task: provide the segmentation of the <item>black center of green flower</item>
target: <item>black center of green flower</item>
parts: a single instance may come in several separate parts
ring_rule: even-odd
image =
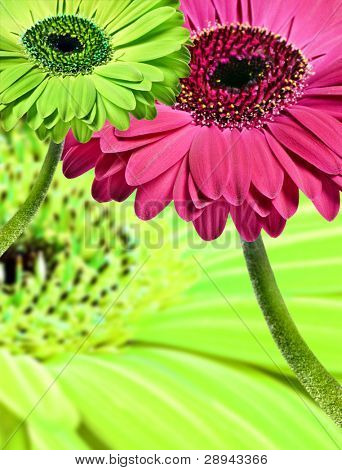
[[[232,57],[219,63],[216,68],[211,77],[211,86],[214,88],[226,88],[241,89],[257,82],[257,80],[263,77],[265,69],[265,62],[262,58],[256,57],[250,59],[244,58]]]
[[[7,250],[0,258],[1,278],[0,283],[7,286],[12,286],[19,280],[18,278],[26,275],[35,273],[38,269],[43,269],[46,276],[53,269],[53,265],[50,262],[52,255],[54,255],[57,250],[58,253],[58,247],[53,244],[41,239],[32,239],[19,241]]]
[[[103,30],[90,20],[76,15],[60,15],[52,17],[48,17],[43,20],[39,21],[26,31],[22,37],[22,42],[30,59],[34,61],[37,65],[52,76],[84,75],[93,73],[94,67],[107,63],[110,59],[112,55],[112,49],[109,38]]]
[[[77,37],[72,36],[68,33],[66,34],[51,34],[48,38],[49,44],[57,50],[63,53],[70,53],[79,52],[83,50],[84,48],[82,44]]]

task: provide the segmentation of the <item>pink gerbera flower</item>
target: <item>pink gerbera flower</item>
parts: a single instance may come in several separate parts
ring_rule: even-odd
[[[64,172],[67,177],[73,178],[95,167],[95,178],[92,190],[94,198],[100,202],[125,200],[136,190],[135,206],[137,215],[144,220],[152,219],[172,201],[180,217],[193,223],[200,236],[207,241],[217,238],[222,232],[230,215],[243,239],[254,242],[263,227],[273,238],[279,236],[287,221],[298,209],[299,189],[310,199],[325,219],[332,220],[338,215],[342,185],[341,72],[342,7],[339,0],[272,0],[182,0],[182,6],[194,43],[191,49],[190,77],[181,81],[181,91],[173,108],[158,105],[158,117],[152,122],[133,120],[129,131],[121,132],[108,125],[87,144],[79,144],[69,135],[64,152]],[[177,60],[171,60],[171,71],[165,70],[172,82],[172,69],[183,64]]]

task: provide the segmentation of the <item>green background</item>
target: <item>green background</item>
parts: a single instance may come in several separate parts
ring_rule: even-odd
[[[132,311],[125,321],[125,337],[110,347],[78,350],[77,342],[65,350],[61,348],[41,359],[29,354],[15,353],[10,343],[0,348],[0,442],[8,449],[338,449],[342,443],[340,431],[317,407],[299,385],[275,346],[253,295],[237,236],[230,221],[224,242],[204,245],[194,236],[191,227],[176,218],[170,206],[156,222],[140,224],[131,216],[124,221],[127,227],[139,228],[140,245],[144,245],[148,234],[164,233],[162,246],[151,249],[141,246],[135,269],[119,286],[125,293],[125,301]],[[298,212],[288,224],[283,235],[274,241],[265,235],[264,240],[283,295],[302,335],[325,366],[338,378],[342,376],[341,343],[342,310],[341,265],[341,216],[331,224],[324,221],[315,211],[310,202],[303,199]],[[30,182],[33,177],[33,137],[26,128],[14,142],[2,136],[0,164],[0,189],[9,189],[11,204],[1,201],[2,223],[9,218],[25,193],[22,180],[11,177],[8,165],[15,171],[21,166],[27,169],[21,177]],[[85,224],[85,205],[77,200],[77,193],[71,193],[71,188],[86,188],[84,199],[90,199],[89,188],[91,176],[65,182],[60,167],[56,177],[68,195],[68,203],[63,205],[61,194],[53,210],[65,214],[76,208],[78,222],[72,229],[81,235],[90,228]],[[40,236],[51,238],[59,228],[48,207],[32,230],[41,231]],[[78,258],[91,259],[95,248],[84,246],[78,252]],[[3,304],[0,308],[3,323],[7,307]],[[34,153],[42,155],[46,146],[42,144]],[[20,294],[24,299],[30,293],[23,288]],[[0,337],[9,333],[0,325]],[[116,299],[112,296],[108,300],[108,307]],[[143,283],[138,278],[145,270]],[[68,222],[62,228],[68,233]],[[113,261],[113,276],[117,275]],[[49,198],[55,196],[53,187]],[[103,313],[109,308],[103,304]]]

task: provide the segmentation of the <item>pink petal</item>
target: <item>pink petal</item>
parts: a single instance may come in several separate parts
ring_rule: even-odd
[[[63,163],[63,172],[66,177],[71,179],[77,177],[94,168],[97,161],[103,154],[101,152],[98,139],[94,139],[89,142],[85,144],[80,144],[76,146],[70,148],[64,156]]]
[[[330,23],[328,28],[321,25],[319,30],[315,36],[314,40],[306,44],[303,49],[305,56],[311,61],[312,61],[315,72],[322,70],[322,68],[328,70],[328,66],[333,63],[336,57],[340,56],[341,30],[341,15],[337,15],[337,8],[331,16],[330,14]],[[332,0],[338,2],[339,0]],[[331,1],[328,1],[331,5]]]
[[[136,188],[128,185],[125,179],[125,170],[116,173],[112,175],[109,179],[109,191],[111,199],[116,201],[121,202],[125,200],[134,192]]]
[[[288,112],[301,124],[311,131],[315,136],[319,137],[322,142],[328,146],[339,155],[342,156],[342,124],[338,122],[335,118],[331,117],[325,113],[302,106],[298,105],[288,109]]]
[[[184,159],[179,170],[175,183],[173,195],[175,206],[177,212],[181,218],[188,222],[193,220],[201,215],[202,210],[196,208],[194,205],[190,195],[188,181],[189,175],[189,171],[188,159]]]
[[[339,174],[342,167],[342,163],[336,155],[326,146],[303,128],[290,119],[281,117],[274,123],[269,123],[268,126],[272,133],[278,141],[303,159],[324,172],[330,174]]]
[[[222,199],[212,203],[205,208],[202,213],[197,219],[192,222],[197,232],[202,239],[206,241],[210,241],[214,240],[220,236],[224,231],[229,213],[229,204]]]
[[[341,58],[331,63],[329,57],[324,64],[325,66],[320,68],[320,72],[316,73],[309,78],[310,87],[315,88],[327,87],[339,85],[342,85],[342,62]]]
[[[220,22],[221,24],[230,23],[236,21],[237,21],[237,13],[236,2],[239,0],[231,0],[229,3],[221,0],[212,0],[213,3],[219,17]]]
[[[284,175],[283,171],[274,157],[268,145],[263,133],[255,129],[248,131],[249,144],[254,154],[252,173],[252,181],[255,187],[264,195],[270,199],[275,198],[279,193],[283,185]]]
[[[223,193],[228,181],[228,159],[227,154],[228,148],[226,140],[221,131],[216,126],[199,128],[200,130],[193,139],[189,154],[189,160],[191,173],[194,180],[200,191],[206,196],[212,199],[218,199]]]
[[[305,51],[316,46],[322,42],[322,34],[334,25],[339,16],[337,12],[340,6],[340,0],[319,1],[312,2],[312,0],[301,0],[300,2],[296,1],[298,6],[291,34],[292,42]],[[288,7],[288,1],[283,3]]]
[[[159,141],[134,152],[129,161],[126,172],[126,178],[128,183],[133,186],[137,186],[152,180],[164,172],[171,167],[186,155],[190,147],[194,137],[198,131],[197,126],[186,126],[171,133]]]
[[[102,180],[101,181],[94,179],[92,187],[92,195],[95,200],[100,203],[102,203],[109,202],[111,199],[109,187],[109,177],[108,179]]]
[[[64,158],[64,156],[71,148],[76,146],[81,145],[75,138],[72,131],[70,130],[67,135],[65,139],[65,141],[63,151],[63,157],[61,158]]]
[[[338,187],[328,179],[323,181],[323,186],[321,195],[313,199],[313,203],[319,212],[326,220],[331,221],[335,219],[339,212],[340,206],[340,192]]]
[[[150,220],[157,216],[172,200],[174,186],[181,162],[177,162],[174,166],[164,173],[151,181],[138,188],[135,203],[135,210],[138,217],[143,220]]]
[[[264,196],[260,193],[252,186],[247,196],[247,202],[248,204],[253,210],[255,212],[262,217],[265,217],[269,215],[271,210],[272,210],[272,200],[269,199]]]
[[[285,175],[284,185],[279,195],[272,201],[273,205],[281,216],[286,220],[293,216],[298,209],[299,201],[299,191],[297,185],[288,177],[290,176]]]
[[[127,163],[128,159],[127,160],[127,155],[123,154],[104,154],[97,162],[95,168],[95,177],[99,180],[104,179],[126,168]]]
[[[260,219],[262,226],[269,235],[274,238],[278,237],[283,231],[286,225],[286,220],[280,216],[280,215],[274,207],[273,209],[270,214],[270,215],[263,219],[263,218]]]
[[[261,231],[261,224],[255,212],[250,208],[246,202],[241,206],[231,206],[230,213],[236,227],[242,239],[248,242],[252,242],[256,240],[259,236]]]
[[[205,197],[199,190],[196,186],[190,172],[188,182],[189,192],[192,200],[194,204],[197,209],[201,209],[212,203],[212,200]]]
[[[224,192],[224,196],[228,202],[234,205],[241,205],[245,200],[249,190],[252,176],[252,158],[249,151],[248,145],[246,145],[245,141],[248,131],[244,131],[240,132],[236,130],[226,131],[225,130],[224,135],[228,143],[229,154],[228,152],[229,170],[228,183]]]
[[[300,101],[301,106],[302,105],[310,108],[314,108],[323,112],[328,113],[332,116],[338,119],[342,120],[342,110],[341,101],[333,98],[335,97],[313,96],[305,97]]]
[[[172,130],[177,129],[191,123],[192,119],[191,115],[183,111],[174,110],[166,106],[157,106],[158,112],[158,116],[153,121],[132,119],[130,127],[127,131],[123,131],[115,130],[115,136],[122,138],[128,138],[141,136],[146,137],[146,135],[154,134],[164,132],[168,132]]]
[[[332,177],[332,179],[337,186],[341,189],[342,189],[342,176],[340,175]]]
[[[318,172],[313,171],[313,168],[311,168],[299,159],[289,155],[273,136],[267,132],[265,132],[266,138],[274,154],[284,169],[297,186],[304,192],[308,198],[313,199],[321,193],[322,185]]]
[[[181,0],[181,9],[185,14],[187,18],[190,29],[194,29],[207,27],[209,22],[215,22],[215,10],[211,2],[207,0],[195,0],[197,1],[189,0]]]
[[[101,138],[104,133],[108,130],[108,128],[114,131],[114,129],[112,125],[109,121],[106,121],[104,125],[99,131],[95,132],[94,131],[93,137],[100,138]]]
[[[342,95],[342,86],[329,86],[331,87],[314,88],[310,88],[305,91],[305,97],[313,95],[322,96],[332,96],[336,98],[334,99],[338,99],[337,97]]]
[[[115,136],[110,140],[108,139],[105,140],[103,139],[100,140],[101,149],[103,153],[112,153],[132,151],[158,141],[167,136],[167,133],[162,133],[160,134],[152,134],[148,136],[141,136],[134,138],[119,138]]]
[[[298,0],[289,0],[285,2],[281,0],[266,1],[262,0],[253,0],[250,2],[253,15],[253,25],[258,26],[265,26],[270,30],[287,38],[292,26],[293,20],[297,18]]]
[[[103,153],[109,153],[124,152],[138,148],[162,139],[167,134],[152,134],[147,136],[143,135],[137,137],[129,138],[120,138],[115,135],[115,130],[112,126],[108,126],[101,131],[100,144],[101,149]]]

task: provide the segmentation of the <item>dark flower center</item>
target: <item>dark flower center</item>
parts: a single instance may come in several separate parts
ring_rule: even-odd
[[[95,67],[106,63],[111,59],[113,50],[109,38],[103,30],[90,20],[76,15],[63,15],[65,14],[46,18],[36,23],[23,34],[22,39],[22,43],[27,53],[28,57],[32,60],[41,68],[53,76],[84,75],[92,73]]]
[[[241,24],[222,25],[216,24],[193,34],[191,51],[190,76],[182,80],[180,93],[175,108],[189,112],[192,116],[195,124],[209,126],[214,124],[222,129],[261,127],[289,106],[295,104],[302,95],[308,75],[311,73],[308,62],[300,50],[296,49],[284,39],[265,29]]]
[[[63,53],[70,53],[79,52],[83,50],[84,48],[82,44],[77,37],[72,36],[68,33],[63,35],[51,34],[48,38],[48,43],[54,48],[59,51]]]
[[[263,77],[265,72],[266,64],[265,60],[258,57],[248,59],[244,58],[233,57],[224,60],[218,64],[210,79],[211,85],[214,88],[227,88],[238,89],[238,90],[255,83]]]
[[[44,263],[44,269],[47,275],[53,271],[53,264],[49,262],[55,254],[62,249],[62,247],[58,247],[53,244],[46,241],[37,239],[38,240],[26,240],[20,241],[7,250],[0,258],[1,274],[1,278],[0,283],[6,286],[13,286],[18,280],[18,276],[24,276],[28,274],[33,274],[38,268],[38,263]]]
[[[29,237],[21,240],[11,247],[0,259],[0,348],[6,348],[13,354],[28,354],[40,360],[47,358],[58,352],[73,351],[89,336],[87,343],[87,351],[96,351],[100,349],[112,348],[124,343],[128,336],[126,329],[126,317],[132,308],[130,300],[121,300],[113,307],[111,299],[120,288],[122,283],[136,266],[136,244],[130,233],[120,227],[115,230],[117,247],[114,266],[106,255],[100,256],[91,250],[87,251],[88,258],[80,258],[77,252],[80,247],[71,249],[62,237],[62,243],[54,237],[53,242],[40,238]],[[101,249],[109,250],[109,245],[102,241]],[[144,289],[149,285],[145,278]]]

